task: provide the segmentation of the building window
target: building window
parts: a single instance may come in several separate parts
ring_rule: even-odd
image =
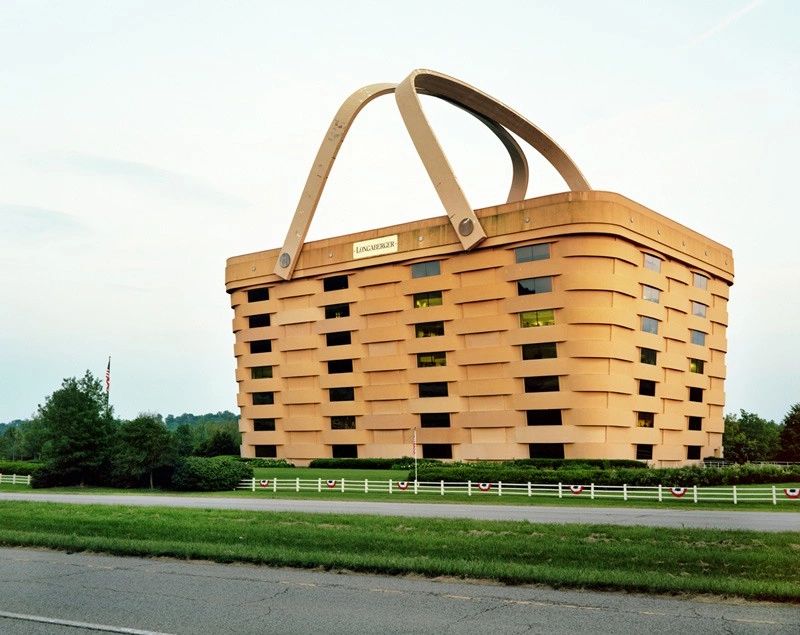
[[[341,332],[332,332],[326,334],[326,342],[327,346],[336,346],[347,345],[351,344],[351,332],[347,331]]]
[[[658,352],[656,350],[642,347],[644,348],[640,348],[640,362],[644,364],[657,365],[657,356]]]
[[[254,289],[247,292],[248,303],[251,303],[269,300],[269,288],[260,288],[258,289]]]
[[[418,384],[418,393],[420,398],[444,397],[448,396],[448,382],[426,382]]]
[[[276,445],[254,445],[255,455],[256,458],[277,458]]]
[[[690,372],[700,374],[704,374],[704,361],[702,360],[690,358],[689,363],[690,361]]]
[[[268,353],[272,351],[271,340],[256,340],[250,342],[250,354],[263,353]]]
[[[702,431],[702,417],[696,416],[688,416],[688,430],[697,431]]]
[[[533,360],[557,358],[557,346],[555,342],[549,342],[545,343],[540,343],[522,344],[522,360]]]
[[[653,444],[636,444],[636,460],[652,460],[653,456]]]
[[[551,392],[559,391],[559,376],[539,376],[537,377],[528,377],[524,378],[525,393]]]
[[[641,316],[641,330],[648,333],[657,334],[659,325],[659,320],[654,318],[645,316]]]
[[[637,427],[650,428],[654,428],[654,420],[655,416],[654,413],[644,412],[637,412]]]
[[[274,405],[274,392],[256,392],[252,394],[252,401],[253,405]]]
[[[700,289],[707,289],[709,278],[705,276],[698,273],[693,273],[693,286]]]
[[[354,401],[354,387],[337,387],[329,389],[329,399],[331,402]]]
[[[275,418],[257,418],[253,420],[253,428],[255,432],[270,431],[275,431]]]
[[[422,444],[422,458],[427,459],[452,459],[452,446],[449,444]]]
[[[323,279],[323,288],[325,292],[347,289],[349,286],[348,276],[344,275],[340,276],[335,276]]]
[[[422,428],[450,428],[450,413],[420,413],[420,424]]]
[[[692,344],[701,345],[701,346],[705,345],[706,333],[696,330],[690,329],[690,340]]]
[[[427,367],[446,366],[446,352],[434,352],[432,353],[417,353],[417,367]]]
[[[273,377],[273,370],[272,366],[259,366],[251,368],[251,379],[265,379]]]
[[[520,325],[523,328],[544,326],[553,325],[555,322],[553,309],[543,309],[541,310],[527,311],[519,313]]]
[[[433,276],[440,274],[440,261],[436,260],[437,261],[432,261],[417,263],[411,265],[411,274],[412,278],[417,278]]]
[[[253,315],[248,317],[248,324],[249,328],[255,328],[266,327],[270,326],[270,314],[259,314],[257,315]]]
[[[689,387],[689,401],[694,402],[703,402],[703,389],[696,387]]]
[[[358,458],[357,444],[336,444],[331,446],[332,450],[332,458]]]
[[[444,336],[444,325],[443,321],[432,322],[420,323],[415,325],[415,333],[417,338],[440,336]]]
[[[345,359],[343,360],[332,360],[328,361],[328,373],[331,374],[350,373],[353,372],[353,359]]]
[[[655,303],[659,303],[660,299],[660,293],[661,291],[657,288],[647,285],[642,285],[642,298],[645,300],[650,301]]]
[[[331,429],[336,430],[355,429],[355,416],[350,415],[346,416],[331,416]]]
[[[559,409],[538,409],[536,410],[530,410],[526,411],[527,426],[558,425],[562,425],[562,411]]]
[[[638,394],[645,396],[655,396],[656,392],[656,382],[652,380],[639,379],[639,387]]]
[[[644,267],[648,269],[656,272],[660,272],[661,270],[662,259],[650,254],[644,254]]]
[[[442,306],[442,291],[432,291],[428,292],[418,293],[413,295],[413,304],[414,308],[424,308],[434,306]]]
[[[557,459],[564,459],[564,448],[562,443],[533,443],[529,445],[529,454],[530,458]]]
[[[548,259],[550,258],[550,243],[545,243],[543,244],[529,245],[521,247],[515,249],[515,259],[517,263]]]
[[[350,311],[349,304],[341,304],[329,305],[324,307],[325,311],[325,319],[332,319],[344,317],[348,317],[350,315]]]
[[[545,276],[543,277],[537,277],[518,280],[517,285],[518,295],[522,296],[532,294],[538,294],[552,291],[552,276]]]
[[[687,446],[687,460],[700,460],[701,456],[701,450],[702,446],[695,445]]]
[[[705,318],[707,314],[707,305],[696,301],[691,302],[692,315]]]

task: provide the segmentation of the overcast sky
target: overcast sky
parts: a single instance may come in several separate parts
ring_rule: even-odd
[[[100,377],[112,354],[112,401],[118,415],[130,417],[143,410],[170,413],[235,410],[232,315],[223,280],[226,257],[280,246],[322,135],[342,100],[360,85],[399,81],[416,67],[431,68],[460,78],[512,106],[551,135],[574,159],[594,188],[618,192],[733,248],[737,275],[730,302],[727,412],[745,409],[778,420],[799,400],[800,224],[795,193],[800,127],[800,3],[793,0],[633,1],[324,2],[70,1],[3,0],[0,11],[0,422],[30,416],[64,378],[91,370]],[[311,240],[444,213],[405,131],[392,98],[382,98],[362,112],[339,156],[310,232]],[[511,174],[503,148],[479,122],[440,101],[425,99],[425,107],[474,208],[503,202]],[[532,165],[531,197],[567,189],[545,162],[529,153]]]

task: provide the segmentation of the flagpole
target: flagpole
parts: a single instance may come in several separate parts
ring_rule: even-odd
[[[415,483],[418,480],[417,475],[417,437],[416,433],[417,431],[415,427],[413,430],[413,453],[414,463]]]
[[[105,375],[106,400],[106,407],[107,413],[109,408],[110,388],[110,371],[111,357],[109,354],[107,367]]]

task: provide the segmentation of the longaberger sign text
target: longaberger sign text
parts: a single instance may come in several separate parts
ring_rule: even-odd
[[[398,249],[398,235],[392,235],[353,243],[353,259],[358,259],[392,253],[396,253]]]

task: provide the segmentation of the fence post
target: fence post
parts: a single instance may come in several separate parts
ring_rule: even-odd
[[[388,493],[391,494],[392,494],[392,479],[389,479],[388,484]]]
[[[12,474],[12,485],[16,485],[16,479],[17,475],[16,474]]]
[[[531,497],[532,495],[532,490],[530,481],[528,481],[527,485],[527,489],[528,497]]]
[[[28,475],[27,480],[27,485],[30,486],[32,477],[31,475]]]
[[[443,497],[445,492],[444,487],[444,482],[442,479],[440,482],[440,492]]]
[[[296,492],[299,492],[300,490],[300,480],[298,476],[296,479],[296,484],[295,488]]]
[[[773,484],[772,489],[772,499],[773,505],[777,505],[776,488]]]
[[[253,491],[254,492],[256,488],[255,486],[256,480],[254,476],[251,480],[251,491]]]
[[[341,492],[344,493],[345,491],[345,478],[342,478],[341,481]]]
[[[414,494],[416,495],[418,492],[418,482],[415,478],[414,485]]]
[[[498,481],[498,496],[502,496],[502,482],[500,481]]]
[[[662,486],[659,482],[658,489],[658,501],[661,502],[662,502],[663,498],[662,497]]]
[[[322,491],[321,486],[321,478],[318,478],[318,492],[320,492]]]
[[[626,501],[628,500],[627,489],[627,484],[625,483],[623,483],[623,500]]]
[[[471,497],[472,489],[472,484],[471,480],[469,480],[467,486],[468,484],[467,492],[469,497],[470,495]]]
[[[558,497],[561,499],[563,497],[562,490],[562,484],[560,481],[558,484]]]
[[[733,503],[734,505],[738,504],[737,497],[737,489],[735,483],[733,486]]]
[[[368,480],[369,479],[365,478],[364,483],[364,493],[368,493]]]
[[[276,492],[277,490],[277,485],[278,481],[277,477],[273,479],[273,492]]]
[[[595,490],[594,483],[591,483],[590,486],[590,497],[593,501],[595,497]]]
[[[697,490],[697,486],[695,484],[693,487],[693,502],[696,503],[698,502]]]

